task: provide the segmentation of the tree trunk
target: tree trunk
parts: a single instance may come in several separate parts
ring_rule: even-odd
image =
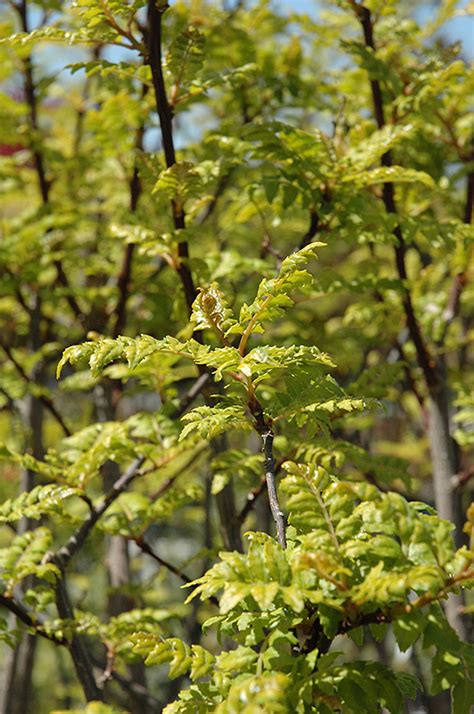
[[[107,606],[107,614],[110,618],[132,609],[135,605],[133,598],[124,591],[132,582],[132,575],[130,566],[129,543],[127,539],[122,536],[109,536],[106,542],[106,563],[108,576],[109,590]],[[94,398],[98,421],[102,422],[116,420],[116,411],[114,407],[113,390],[113,384],[105,382],[95,387]],[[105,493],[109,491],[120,476],[120,469],[115,462],[107,461],[102,468],[102,475]],[[144,664],[140,662],[126,666],[132,680],[146,688],[147,684]],[[130,706],[134,714],[152,714],[149,706],[143,699],[130,694]]]
[[[442,379],[439,388],[430,390],[428,406],[429,420],[429,437],[433,474],[433,485],[435,506],[440,517],[449,521],[456,525],[455,538],[458,547],[462,536],[462,515],[457,496],[453,488],[453,478],[457,472],[457,468],[455,448],[450,432],[449,401],[446,380]],[[463,604],[462,597],[452,592],[444,604],[446,615],[450,624],[457,632],[461,638],[466,639],[465,627],[460,614],[460,609]]]
[[[240,530],[240,524],[237,515],[235,503],[233,484],[231,480],[216,496],[216,502],[220,525],[225,550],[243,552]],[[211,448],[214,458],[227,449],[225,434],[211,443]]]
[[[23,639],[13,651],[8,652],[6,660],[0,695],[0,714],[26,714],[29,710],[28,705],[31,701],[32,680],[36,647],[36,638],[31,635],[25,635]],[[42,459],[44,455],[43,438],[43,423],[44,413],[42,403],[29,393],[24,400],[24,422],[28,427],[27,447],[35,458]],[[36,351],[41,344],[40,328],[41,320],[41,299],[36,295],[30,318],[30,330],[29,345],[32,352]],[[31,490],[35,484],[35,475],[33,471],[27,469],[22,472],[19,490],[20,494]],[[25,534],[31,527],[30,521],[23,517],[19,523],[17,531],[19,536]],[[42,366],[40,362],[30,377],[36,382],[41,383],[42,375]],[[11,628],[15,628],[16,618],[12,616]],[[24,585],[32,584],[27,581]]]

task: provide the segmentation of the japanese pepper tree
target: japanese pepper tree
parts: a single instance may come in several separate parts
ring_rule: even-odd
[[[1,9],[0,407],[1,413],[0,593],[3,683],[0,714],[84,711],[99,714],[116,712],[346,714],[415,711],[468,713],[473,700],[474,656],[469,636],[474,506],[469,506],[473,451],[472,290],[473,123],[468,107],[474,84],[462,47],[444,39],[444,23],[464,11],[452,0],[432,4],[384,0],[324,2],[313,15],[269,3],[142,0],[9,0]]]

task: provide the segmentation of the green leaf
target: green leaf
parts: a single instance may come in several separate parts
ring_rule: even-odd
[[[232,312],[228,307],[225,297],[216,282],[210,284],[207,288],[200,288],[198,295],[193,304],[193,308],[192,319],[195,324],[195,330],[210,329],[214,330],[220,336],[232,331],[237,322],[232,316]]]
[[[413,610],[409,613],[398,617],[393,623],[393,631],[399,647],[401,651],[405,651],[416,642],[423,633],[426,624],[426,620],[422,612],[417,610]]]
[[[18,520],[23,517],[38,521],[42,516],[49,515],[56,515],[61,517],[65,520],[69,519],[64,507],[64,502],[74,496],[81,496],[83,492],[79,489],[66,486],[47,485],[34,487],[31,491],[23,493],[15,499],[8,499],[1,504],[0,509],[0,522],[9,522]]]
[[[381,167],[358,173],[351,173],[344,175],[343,182],[348,183],[353,183],[360,187],[369,186],[380,183],[420,183],[430,188],[434,188],[435,184],[432,178],[427,173],[413,169],[405,168],[401,166],[392,166],[388,167]]]
[[[227,406],[219,405],[215,407],[204,406],[195,408],[181,419],[187,423],[180,434],[180,440],[184,439],[191,434],[197,433],[202,439],[209,440],[214,438],[230,430],[248,430],[252,428],[250,421],[240,406]]]
[[[168,198],[176,201],[182,204],[188,199],[194,197],[200,197],[203,190],[203,184],[202,179],[195,166],[190,162],[185,161],[176,163],[169,168],[163,170],[155,184],[153,191],[154,194],[163,194]]]
[[[284,315],[285,309],[294,303],[289,294],[294,290],[306,290],[311,283],[311,275],[303,268],[309,260],[315,257],[317,249],[326,244],[315,242],[292,254],[283,260],[279,274],[276,278],[262,280],[259,286],[255,300],[249,305],[244,304],[240,310],[239,321],[244,330],[244,334],[262,331],[262,322],[272,320]]]
[[[222,671],[237,672],[239,673],[247,671],[252,671],[253,667],[252,666],[259,654],[254,650],[248,647],[239,646],[234,650],[220,655],[217,660],[217,665]]]

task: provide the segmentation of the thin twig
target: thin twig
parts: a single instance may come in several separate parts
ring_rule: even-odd
[[[119,297],[114,312],[114,323],[112,329],[112,336],[116,337],[122,332],[126,322],[126,308],[129,295],[130,282],[132,271],[132,261],[135,249],[135,244],[129,242],[126,246],[120,271],[117,280],[117,288],[119,293]],[[130,201],[130,211],[132,214],[136,212],[142,191],[142,185],[139,174],[138,161],[138,154],[143,148],[143,140],[145,128],[142,121],[137,130],[135,140],[135,158],[132,176],[129,183]],[[142,100],[145,99],[148,89],[147,85],[142,84]]]
[[[27,55],[23,60],[24,70],[24,90],[29,112],[30,133],[36,137],[39,131],[37,100],[33,72],[33,64],[31,56]],[[30,147],[37,177],[42,201],[45,206],[49,206],[51,181],[47,178],[43,154],[37,143],[35,137],[35,141]],[[70,286],[61,261],[57,258],[54,262],[57,272],[58,282],[67,290],[66,299],[76,317],[82,321],[83,313],[75,298]],[[22,29],[24,33],[29,34],[30,30],[29,23],[27,1],[21,0],[18,4],[13,5],[19,16]]]
[[[162,66],[162,16],[169,5],[158,6],[155,0],[148,0],[147,61],[151,69],[156,102],[156,108],[158,113],[164,154],[167,168],[170,168],[176,164],[176,157],[174,145],[172,122],[173,116],[166,90]],[[180,241],[178,245],[178,263],[176,268],[182,284],[189,314],[191,314],[192,306],[197,294],[192,275],[187,264],[189,256],[189,249],[187,241]],[[185,226],[185,215],[183,205],[174,199],[171,203],[175,230],[183,230]]]
[[[87,518],[76,532],[72,534],[68,540],[51,559],[54,562],[58,562],[62,568],[65,568],[76,552],[81,548],[93,527],[114,501],[123,493],[138,474],[139,470],[145,461],[145,457],[141,456],[134,460],[134,461],[127,470],[114,484],[112,488],[99,505],[93,509]]]
[[[178,405],[173,415],[173,419],[178,419],[185,413],[187,409],[196,398],[203,390],[210,380],[210,372],[204,372],[199,376],[189,390],[182,396]]]
[[[66,638],[48,633],[44,628],[44,623],[39,619],[30,614],[23,604],[15,599],[7,597],[0,593],[0,605],[2,605],[16,616],[24,624],[28,627],[33,629],[37,635],[60,646],[68,646],[69,644]]]
[[[58,646],[69,647],[69,641],[64,637],[49,633],[45,628],[45,622],[29,613],[25,606],[19,601],[13,598],[9,598],[0,593],[0,605],[6,608],[13,614],[26,626],[34,631],[36,635]],[[113,679],[126,691],[132,692],[136,696],[148,702],[149,706],[156,706],[161,704],[146,688],[139,684],[128,679],[113,669],[110,674]],[[99,669],[103,669],[108,665],[98,658],[91,655],[92,664]]]
[[[439,377],[436,362],[429,352],[425,344],[418,321],[415,314],[410,292],[407,285],[406,254],[406,246],[400,224],[392,230],[397,240],[395,247],[395,260],[398,274],[403,286],[403,295],[402,300],[408,329],[416,350],[418,361],[429,390],[438,387]],[[376,121],[379,131],[386,126],[384,111],[382,90],[378,79],[370,79],[370,84]],[[371,11],[367,8],[353,3],[362,26],[366,46],[375,52]],[[388,214],[397,214],[393,183],[387,181],[383,186],[383,201]],[[381,158],[382,167],[392,167],[392,154],[388,150]]]
[[[319,216],[316,210],[312,209],[310,212],[310,223],[307,231],[301,240],[296,250],[300,250],[310,244],[317,233],[319,229]]]
[[[247,495],[245,504],[241,510],[237,517],[238,522],[242,525],[245,520],[254,507],[256,502],[265,490],[266,486],[266,479],[263,475],[257,486],[248,493]]]
[[[71,436],[72,432],[66,424],[63,418],[55,406],[52,400],[46,395],[41,393],[34,395],[52,415],[60,425],[66,435]],[[27,374],[22,366],[17,360],[9,346],[0,339],[0,346],[8,357],[23,380],[28,384],[34,383],[34,380]]]
[[[150,495],[150,499],[154,501],[158,499],[173,486],[177,479],[191,467],[195,463],[198,456],[209,448],[207,442],[201,449],[194,451],[190,459],[183,465],[171,476],[164,481],[159,487],[159,488]],[[159,469],[160,465],[156,466],[141,472],[142,477]]]
[[[138,538],[133,540],[143,553],[145,553],[155,560],[159,565],[165,568],[178,577],[182,582],[186,584],[190,583],[193,580],[190,578],[178,568],[173,565],[159,556],[143,538]]]
[[[93,673],[93,665],[90,656],[89,650],[85,643],[84,636],[74,633],[68,646],[73,662],[76,673],[87,701],[104,701],[103,693],[98,686]],[[56,582],[55,591],[55,600],[59,616],[64,620],[74,621],[74,611],[69,597],[64,569],[60,564],[61,576]]]
[[[52,562],[57,561],[61,567],[66,567],[71,559],[84,543],[93,527],[111,505],[128,487],[136,477],[141,476],[140,470],[146,459],[143,455],[134,460],[125,473],[117,479],[112,488],[99,505],[92,509],[89,515],[76,532],[72,534],[68,540],[57,552],[51,556]],[[199,377],[179,405],[173,415],[173,419],[178,419],[186,410],[186,409],[203,388],[207,382],[209,375],[207,374]]]
[[[186,585],[192,582],[193,579],[189,577],[181,570],[159,556],[143,538],[139,538],[134,541],[143,553],[145,553],[155,560],[159,565],[167,569],[181,580]],[[211,596],[207,599],[215,605],[219,607],[219,602],[217,598],[213,596]]]

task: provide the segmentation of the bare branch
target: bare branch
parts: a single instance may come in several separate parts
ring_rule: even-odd
[[[0,593],[0,604],[11,612],[24,624],[28,627],[33,629],[37,635],[58,645],[65,646],[69,645],[68,641],[63,637],[48,633],[44,628],[44,623],[39,619],[30,614],[23,604],[13,598],[10,598]]]
[[[138,538],[133,540],[143,553],[145,553],[155,560],[159,565],[165,568],[178,577],[183,583],[187,584],[191,582],[192,580],[178,568],[173,565],[159,556],[143,538]]]
[[[263,447],[265,458],[265,476],[271,512],[276,526],[278,541],[282,548],[286,548],[286,527],[284,514],[279,503],[276,486],[276,466],[273,451],[274,434],[271,425],[265,417],[262,407],[254,395],[249,404],[249,408],[255,419],[255,428],[262,440]]]
[[[265,457],[266,480],[268,492],[271,511],[276,525],[278,540],[282,548],[286,548],[285,518],[279,504],[275,479],[275,462],[273,452],[273,441],[274,437],[272,432],[268,431],[262,435]]]
[[[265,476],[263,476],[257,486],[248,493],[247,495],[245,504],[240,512],[237,517],[239,523],[243,524],[245,520],[254,507],[257,500],[262,494],[265,490],[266,486],[266,480]]]
[[[81,684],[85,697],[87,701],[104,700],[103,692],[99,688],[93,674],[93,667],[89,652],[83,637],[74,633],[68,646],[77,676]],[[65,578],[64,568],[61,567],[62,575],[57,581],[55,589],[56,593],[56,604],[59,616],[63,619],[72,621],[74,618],[74,612],[70,601]]]
[[[63,418],[55,406],[52,400],[46,394],[35,394],[35,396],[52,415],[60,425],[66,435],[71,436],[72,432],[66,424]],[[25,371],[21,364],[18,362],[9,346],[0,339],[0,346],[8,357],[24,381],[31,385],[34,381]]]
[[[145,457],[141,456],[134,460],[127,470],[114,484],[112,488],[99,505],[93,509],[87,518],[80,527],[58,551],[51,559],[53,562],[57,562],[61,568],[65,568],[76,552],[81,548],[93,527],[114,501],[123,493],[138,474],[139,470],[145,461]]]
[[[311,243],[313,239],[316,235],[319,229],[319,215],[314,209],[310,211],[310,223],[307,231],[301,240],[297,250],[301,250],[302,249]]]
[[[44,627],[45,623],[40,619],[32,615],[25,607],[22,603],[15,599],[6,597],[0,593],[0,605],[6,608],[20,620],[24,625],[33,630],[36,635],[56,645],[64,647],[69,647],[69,643],[66,638],[49,633]],[[110,674],[113,679],[126,691],[130,692],[147,702],[151,706],[157,706],[161,704],[146,688],[139,684],[128,679],[113,669]],[[98,658],[91,655],[91,661],[94,666],[100,669],[104,669],[104,662]]]

